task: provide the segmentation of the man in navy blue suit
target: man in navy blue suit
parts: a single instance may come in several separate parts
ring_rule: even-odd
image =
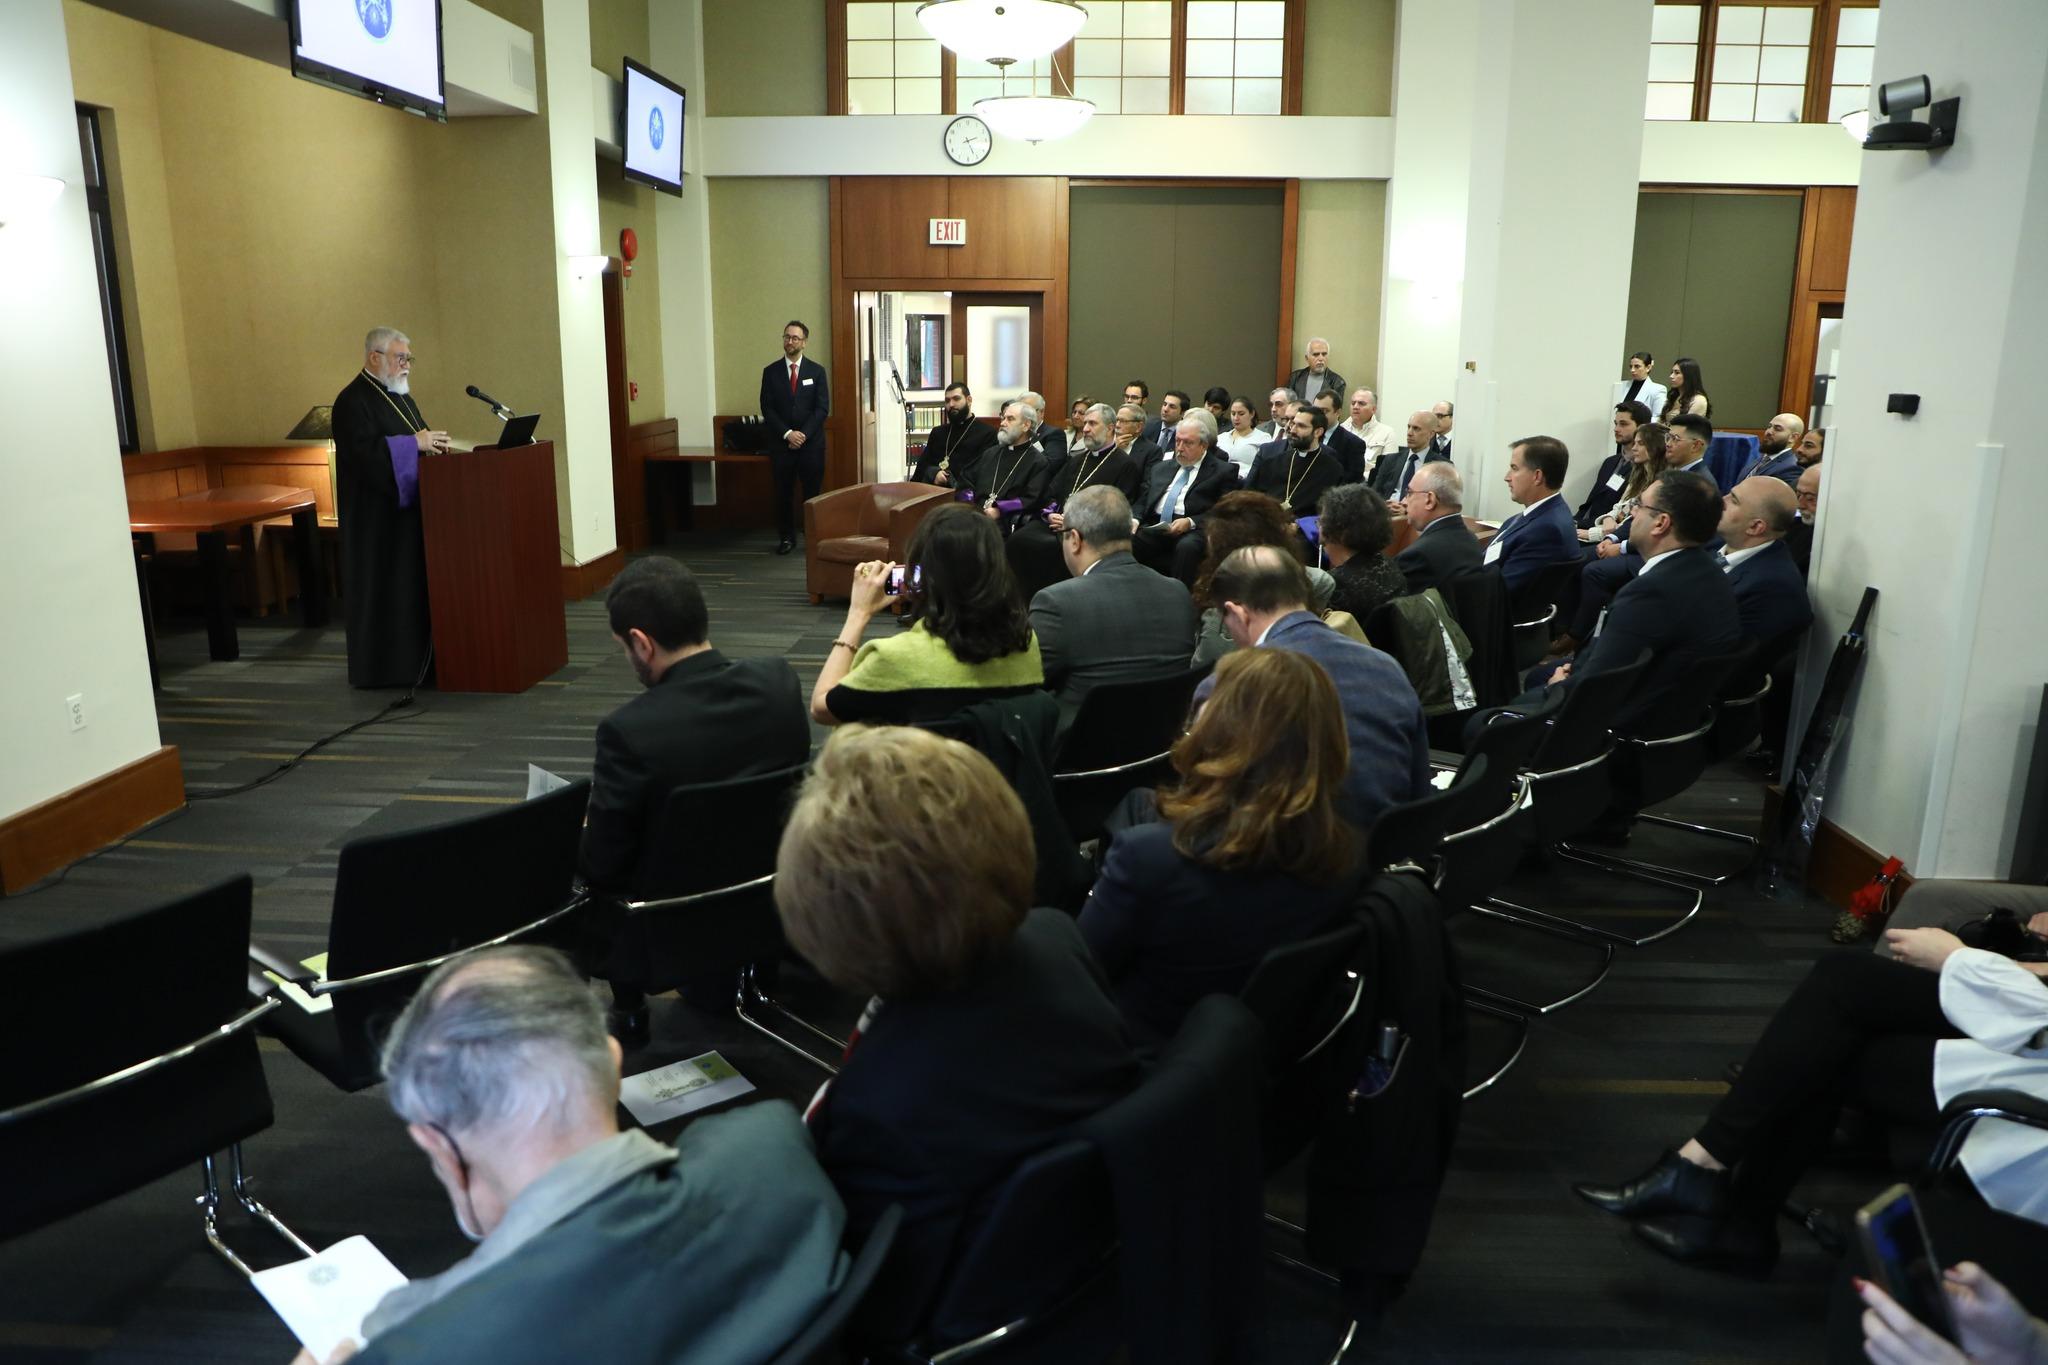
[[[1504,480],[1511,496],[1524,510],[1507,519],[1487,547],[1483,563],[1497,565],[1510,597],[1545,568],[1558,563],[1580,561],[1581,551],[1573,516],[1559,494],[1570,463],[1565,443],[1550,436],[1533,436],[1513,442]]]
[[[768,432],[770,461],[774,482],[778,539],[775,554],[788,554],[793,550],[798,522],[793,500],[800,479],[805,500],[818,495],[822,485],[825,449],[823,427],[830,410],[826,370],[802,355],[809,336],[808,325],[793,319],[782,329],[783,359],[768,365],[763,372],[759,404]]]
[[[1775,416],[1759,438],[1758,453],[1738,475],[1737,481],[1759,476],[1775,478],[1784,482],[1788,488],[1795,486],[1802,468],[1798,461],[1797,446],[1806,433],[1805,423],[1795,414],[1782,413]]]
[[[1728,580],[1734,592],[1744,637],[1754,639],[1774,654],[1811,623],[1813,614],[1802,575],[1784,539],[1794,526],[1795,496],[1780,479],[1761,474],[1742,480],[1724,496],[1718,531],[1724,542]]]
[[[1417,694],[1403,671],[1387,654],[1351,640],[1324,623],[1308,608],[1310,589],[1305,571],[1295,557],[1272,546],[1249,546],[1226,555],[1212,578],[1212,595],[1219,604],[1224,628],[1240,648],[1264,647],[1290,649],[1310,656],[1331,676],[1341,702],[1350,749],[1350,767],[1340,803],[1348,819],[1368,827],[1390,806],[1426,795],[1431,781],[1426,726]],[[1198,705],[1213,691],[1214,678],[1205,679],[1195,694]]]

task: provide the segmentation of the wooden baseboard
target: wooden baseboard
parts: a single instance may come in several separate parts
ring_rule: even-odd
[[[581,565],[563,565],[561,570],[564,599],[568,601],[582,600],[606,588],[626,564],[624,549],[615,549],[608,553]]]
[[[163,746],[151,754],[0,821],[0,894],[13,894],[90,853],[185,805],[181,763],[176,746]]]
[[[1805,879],[1806,888],[1839,909],[1848,909],[1852,896],[1878,874],[1888,857],[1823,818],[1817,829]],[[1775,830],[1782,793],[1776,784],[1765,787],[1761,829]],[[1892,891],[1893,904],[1911,887],[1914,878],[1903,872],[1896,878]]]

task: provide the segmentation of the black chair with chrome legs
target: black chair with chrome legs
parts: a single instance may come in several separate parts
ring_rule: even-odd
[[[758,775],[673,789],[650,826],[641,863],[610,950],[600,970],[623,1000],[694,982],[733,982],[735,1015],[749,1027],[833,1074],[846,1042],[798,1017],[766,992],[762,974],[773,972],[787,948],[772,897],[775,865],[783,829],[808,768],[802,765]],[[770,1010],[801,1032],[799,1042],[764,1022],[761,1012]]]
[[[780,1350],[767,1365],[843,1365],[850,1355],[845,1340],[850,1322],[883,1266],[905,1215],[901,1205],[890,1205],[869,1231],[849,1266],[846,1274],[821,1311],[800,1334]]]
[[[1688,674],[1684,685],[1662,708],[1649,733],[1618,735],[1615,759],[1615,796],[1607,814],[1633,820],[1644,810],[1682,794],[1702,776],[1718,756],[1715,738],[1718,722],[1715,703],[1724,681],[1743,672],[1755,652],[1755,641],[1743,641],[1736,649],[1700,660]],[[1742,869],[1715,876],[1665,866],[1579,845],[1566,838],[1555,849],[1566,860],[1625,876],[1685,889],[1700,885],[1718,885]]]
[[[1559,598],[1575,584],[1584,566],[1583,559],[1575,558],[1543,567],[1510,597],[1510,612],[1516,670],[1523,673],[1542,659],[1555,632]]]
[[[1084,697],[1070,725],[1061,736],[1054,763],[1053,784],[1058,807],[1074,840],[1080,844],[1102,835],[1104,821],[1132,790],[1156,785],[1173,777],[1169,754],[1174,741],[1183,733],[1194,693],[1209,670],[1207,665],[1159,678],[1098,684]]]
[[[199,1206],[203,1233],[213,1251],[246,1278],[251,1268],[220,1236],[221,1195],[214,1154],[229,1152],[233,1197],[301,1257],[316,1253],[256,1199],[242,1159],[242,1142],[273,1124],[273,1110],[253,1025],[281,1007],[274,997],[251,998],[246,959],[251,913],[251,879],[245,874],[201,892],[45,940],[0,950],[0,1035],[12,1041],[0,1059],[0,1168],[9,1172],[0,1206],[0,1239],[27,1233],[155,1181],[195,1162],[203,1170]],[[118,1007],[80,1010],[81,987]]]
[[[384,1033],[431,969],[462,954],[512,943],[541,943],[573,950],[579,946],[588,897],[576,888],[578,847],[591,784],[586,779],[542,796],[452,823],[353,840],[340,850],[324,971],[314,971],[265,945],[248,944],[248,958],[265,973],[284,982],[287,1005],[265,1019],[262,1027],[345,1092],[361,1090],[381,1081],[380,1051]]]
[[[1723,761],[1744,755],[1760,741],[1763,725],[1763,714],[1773,688],[1772,674],[1767,664],[1782,656],[1789,645],[1783,640],[1761,648],[1749,661],[1729,674],[1714,705],[1714,727],[1709,740],[1714,761]],[[1637,817],[1643,823],[1737,844],[1754,853],[1761,845],[1756,835],[1645,811]],[[1661,872],[1718,886],[1743,873],[1747,864],[1720,874],[1709,874],[1662,867]]]

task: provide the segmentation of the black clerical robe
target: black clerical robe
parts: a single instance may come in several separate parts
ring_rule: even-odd
[[[982,457],[997,445],[994,429],[977,418],[963,423],[943,423],[932,431],[912,476],[916,482],[934,482],[943,463],[953,489],[978,488],[975,479]]]
[[[428,426],[411,396],[391,393],[366,373],[360,373],[335,399],[332,414],[343,572],[349,684],[356,687],[408,686],[419,677],[431,644],[421,507],[416,497],[411,507],[399,507],[397,485],[385,437],[414,434]]]

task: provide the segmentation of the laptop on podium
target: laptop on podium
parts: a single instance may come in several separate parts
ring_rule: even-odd
[[[532,444],[535,430],[540,419],[540,414],[514,416],[508,419],[494,448],[507,449]]]

